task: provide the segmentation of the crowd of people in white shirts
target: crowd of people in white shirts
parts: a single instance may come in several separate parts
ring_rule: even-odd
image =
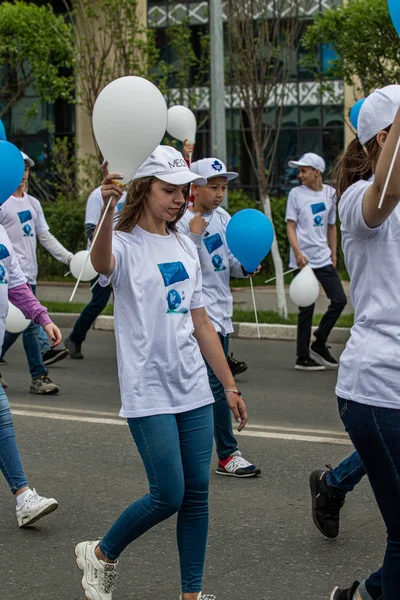
[[[25,154],[26,175],[16,193],[0,207],[0,336],[4,338],[1,359],[18,336],[4,332],[8,298],[33,321],[22,335],[32,380],[30,392],[56,394],[59,387],[49,378],[46,366],[67,357],[83,359],[82,344],[93,322],[114,293],[114,322],[121,401],[120,417],[125,418],[149,479],[149,493],[130,504],[100,540],[79,542],[74,551],[88,600],[111,600],[120,555],[132,542],[158,523],[177,513],[177,542],[181,567],[180,600],[209,600],[215,596],[202,593],[202,585],[208,526],[208,490],[212,447],[215,440],[218,459],[217,474],[234,477],[257,477],[262,470],[242,456],[233,431],[232,416],[240,432],[248,421],[246,404],[232,374],[247,367],[229,356],[229,336],[233,331],[230,277],[251,277],[228,249],[225,230],[231,216],[220,206],[230,181],[238,177],[217,158],[203,158],[188,166],[179,152],[170,146],[158,146],[137,172],[127,191],[119,185],[120,173],[109,173],[104,163],[102,184],[88,199],[85,223],[89,245],[101,215],[106,211],[104,222],[91,253],[92,264],[101,277],[92,290],[92,298],[60,350],[61,334],[35,296],[37,274],[36,239],[60,262],[68,264],[73,255],[51,235],[39,201],[25,192],[32,160]],[[295,369],[303,371],[338,369],[337,396],[339,414],[356,450],[335,468],[318,469],[310,475],[313,522],[324,535],[333,539],[338,535],[340,511],[346,496],[366,473],[387,529],[387,544],[382,567],[361,581],[332,589],[330,600],[398,600],[400,585],[400,404],[398,288],[400,273],[397,242],[400,238],[400,157],[396,160],[381,210],[378,205],[400,132],[400,85],[392,85],[375,91],[363,102],[358,121],[358,135],[338,159],[332,178],[334,188],[323,183],[325,160],[311,152],[288,164],[299,169],[300,185],[289,193],[286,216],[288,236],[291,247],[290,266],[295,269],[310,265],[331,302],[311,340],[314,305],[299,310]],[[28,485],[16,443],[4,378],[0,378],[0,467],[15,497],[18,526],[27,527],[59,506],[55,499],[41,496]],[[328,338],[347,301],[336,267],[336,210],[338,206],[343,252],[351,283],[350,295],[355,314],[351,336],[338,363],[327,345]],[[45,329],[51,345],[39,331]]]

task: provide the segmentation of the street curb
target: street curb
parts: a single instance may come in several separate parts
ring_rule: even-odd
[[[295,341],[297,336],[297,325],[269,324],[259,324],[260,334],[260,339],[288,341]],[[257,328],[256,323],[233,323],[234,328],[234,332],[231,337],[235,338],[250,339],[258,339]],[[74,313],[50,313],[50,317],[59,327],[68,328],[72,328],[79,315]],[[332,330],[329,339],[331,343],[346,343],[350,335],[350,329],[338,327]],[[114,316],[99,316],[95,322],[93,328],[98,330],[109,331],[114,331]],[[313,330],[317,329],[314,326]]]

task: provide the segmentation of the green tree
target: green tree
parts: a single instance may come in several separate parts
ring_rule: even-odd
[[[52,102],[59,98],[73,101],[74,77],[67,71],[73,67],[75,53],[73,31],[61,16],[56,16],[50,6],[38,6],[18,1],[14,3],[4,2],[0,6],[0,118],[17,102],[24,96],[28,89],[41,101]],[[35,111],[36,106],[31,110]]]
[[[309,53],[304,62],[312,68],[319,62],[319,50],[322,45],[326,45],[334,50],[337,56],[331,63],[326,76],[328,78],[333,76],[343,78],[346,83],[354,87],[365,96],[378,87],[400,82],[400,39],[391,21],[388,9],[387,0],[349,0],[346,4],[325,11],[320,15],[316,16],[314,23],[307,28],[303,41],[304,46],[308,49]]]

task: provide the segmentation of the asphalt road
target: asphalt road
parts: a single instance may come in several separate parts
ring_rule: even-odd
[[[330,462],[334,465],[353,450],[337,414],[334,392],[335,372],[301,373],[293,370],[294,346],[291,342],[232,340],[232,349],[237,357],[250,363],[249,370],[236,380],[247,401],[250,417],[248,428],[240,436],[240,450],[263,469],[261,478],[242,480],[211,475],[210,530],[203,592],[216,594],[217,600],[280,600],[285,597],[300,600],[327,600],[334,584],[348,585],[378,567],[383,555],[385,535],[383,524],[367,481],[363,481],[348,498],[342,513],[341,534],[336,540],[326,540],[315,528],[310,517],[309,472]],[[8,352],[9,365],[1,369],[9,384],[8,395],[13,408],[15,425],[23,462],[31,484],[42,494],[55,496],[60,504],[59,510],[28,530],[18,530],[14,514],[14,502],[2,477],[0,481],[0,558],[3,572],[1,598],[5,600],[83,600],[79,571],[75,568],[73,550],[76,542],[101,536],[123,509],[147,489],[145,473],[126,426],[118,417],[119,395],[116,370],[113,333],[92,331],[84,347],[85,361],[66,360],[51,369],[50,375],[62,388],[57,397],[44,398],[27,393],[30,381],[21,341]],[[127,549],[120,560],[120,581],[112,600],[179,600],[179,575],[175,536],[175,522],[173,518],[150,531]]]

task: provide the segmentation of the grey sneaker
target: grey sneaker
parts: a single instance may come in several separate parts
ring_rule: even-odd
[[[37,394],[58,394],[59,390],[58,386],[50,380],[50,379],[47,375],[43,375],[37,379],[33,379],[30,389],[30,393]]]
[[[35,489],[32,489],[26,494],[23,505],[16,508],[16,515],[19,527],[22,528],[33,524],[41,518],[55,511],[58,507],[57,501],[53,498],[42,497],[38,495]]]
[[[115,587],[118,576],[116,569],[118,561],[114,563],[108,563],[98,559],[95,553],[95,549],[100,541],[96,540],[83,542],[78,544],[75,549],[76,564],[83,573],[82,580],[82,587],[88,600],[112,600],[112,591]]]
[[[81,343],[77,344],[73,342],[70,338],[66,338],[64,342],[64,344],[68,352],[71,359],[83,359],[84,357],[81,351]]]
[[[2,389],[6,389],[8,386],[7,382],[4,379],[1,374],[0,372],[0,385],[4,388]]]
[[[198,600],[216,600],[216,596],[207,594],[207,595],[202,594],[202,592],[199,592],[197,599]],[[180,595],[180,600],[183,600],[183,594]]]

